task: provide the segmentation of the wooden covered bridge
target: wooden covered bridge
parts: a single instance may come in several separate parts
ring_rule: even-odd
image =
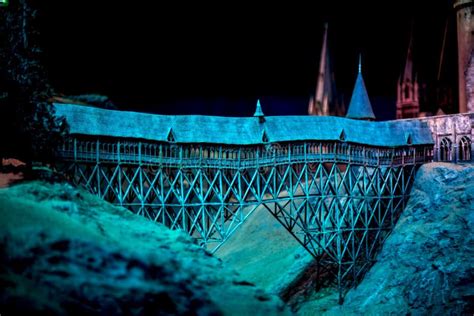
[[[265,117],[259,108],[254,117],[168,116],[108,110],[69,104],[55,104],[57,116],[65,116],[70,127],[70,138],[62,147],[59,154],[58,166],[68,171],[73,181],[108,201],[175,229],[182,229],[211,249],[219,247],[258,205],[263,205],[316,259],[321,269],[321,274],[334,273],[340,286],[355,281],[371,262],[378,247],[390,231],[404,206],[418,165],[432,160],[433,142],[427,123],[416,121],[375,122],[336,117],[294,116]]]
[[[337,282],[341,301],[344,290],[359,280],[373,261],[380,245],[391,230],[404,207],[418,166],[433,159],[433,138],[427,123],[415,120],[376,122],[370,121],[375,119],[359,66],[359,71],[348,112],[347,118],[324,116],[285,116],[265,117],[258,101],[254,117],[221,117],[190,115],[170,116],[108,110],[69,104],[55,104],[57,115],[65,117],[70,127],[70,137],[58,153],[58,166],[69,173],[73,181],[108,201],[172,228],[184,230],[209,249],[217,249],[256,208],[262,205],[307,249],[316,260],[318,284],[327,279]]]

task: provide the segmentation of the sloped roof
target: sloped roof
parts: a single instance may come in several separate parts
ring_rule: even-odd
[[[373,112],[372,108],[365,85],[362,75],[359,69],[359,71],[347,113],[346,117],[354,119],[370,119],[375,120],[375,116]]]
[[[277,142],[315,140],[339,141],[343,130],[346,142],[357,143],[385,147],[393,147],[406,145],[406,134],[410,133],[412,137],[412,145],[433,144],[431,133],[426,123],[418,121],[398,121],[376,122],[353,120],[339,117],[323,116],[269,116],[264,123],[260,123],[257,117],[227,117],[192,115],[179,115],[173,116],[111,110],[68,104],[55,104],[56,115],[65,117],[70,127],[71,134],[128,138],[134,138],[154,141],[167,142],[170,129],[172,129],[175,143],[208,143],[244,145],[264,144],[262,137],[264,130],[269,142]]]

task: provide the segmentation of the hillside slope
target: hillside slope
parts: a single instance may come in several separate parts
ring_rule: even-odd
[[[288,314],[287,310],[280,299],[255,287],[231,270],[223,267],[221,262],[194,244],[188,236],[133,214],[123,208],[115,207],[84,191],[65,184],[52,184],[36,181],[22,184],[0,190],[0,282],[2,290],[0,297],[0,313],[8,314],[44,313],[50,315],[83,314],[155,314],[242,315],[247,314],[266,315]]]
[[[216,251],[215,256],[222,259],[225,265],[237,271],[243,278],[272,293],[280,295],[296,282],[313,261],[312,257],[284,227],[275,219],[271,213],[262,206],[259,206],[221,247]]]

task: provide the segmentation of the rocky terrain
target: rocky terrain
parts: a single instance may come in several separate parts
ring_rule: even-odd
[[[0,314],[5,315],[19,314],[78,315],[107,315],[130,314],[165,315],[185,314],[194,315],[272,315],[287,314],[288,310],[280,299],[254,286],[233,271],[224,267],[220,261],[196,245],[184,233],[173,231],[121,208],[112,206],[82,190],[67,184],[32,181],[0,190]]]
[[[408,204],[391,235],[387,239],[375,264],[358,287],[349,291],[342,306],[337,306],[337,296],[331,293],[321,298],[314,297],[298,307],[298,314],[305,315],[325,314],[332,315],[473,315],[474,311],[474,165],[458,165],[439,163],[432,163],[422,166],[418,171]]]
[[[0,190],[0,314],[83,314],[234,315],[276,315],[292,313],[275,294],[287,300],[293,311],[300,315],[472,315],[474,311],[474,166],[431,163],[419,169],[408,205],[380,252],[377,261],[360,284],[348,293],[342,306],[337,305],[337,293],[331,288],[311,294],[311,259],[296,241],[263,209],[258,208],[214,256],[200,248],[184,233],[173,231],[106,202],[68,184],[39,181],[26,182]]]

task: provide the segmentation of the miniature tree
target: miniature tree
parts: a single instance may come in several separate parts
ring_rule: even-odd
[[[34,161],[47,162],[52,159],[55,147],[61,142],[66,133],[66,124],[61,120],[55,118],[53,109],[48,100],[52,95],[53,90],[47,79],[47,75],[42,62],[43,52],[40,46],[38,15],[37,2],[28,0],[18,0],[5,7],[0,7],[0,13],[3,17],[0,21],[0,73],[1,77],[0,96],[0,124],[1,128],[0,157],[12,156],[30,163]]]

